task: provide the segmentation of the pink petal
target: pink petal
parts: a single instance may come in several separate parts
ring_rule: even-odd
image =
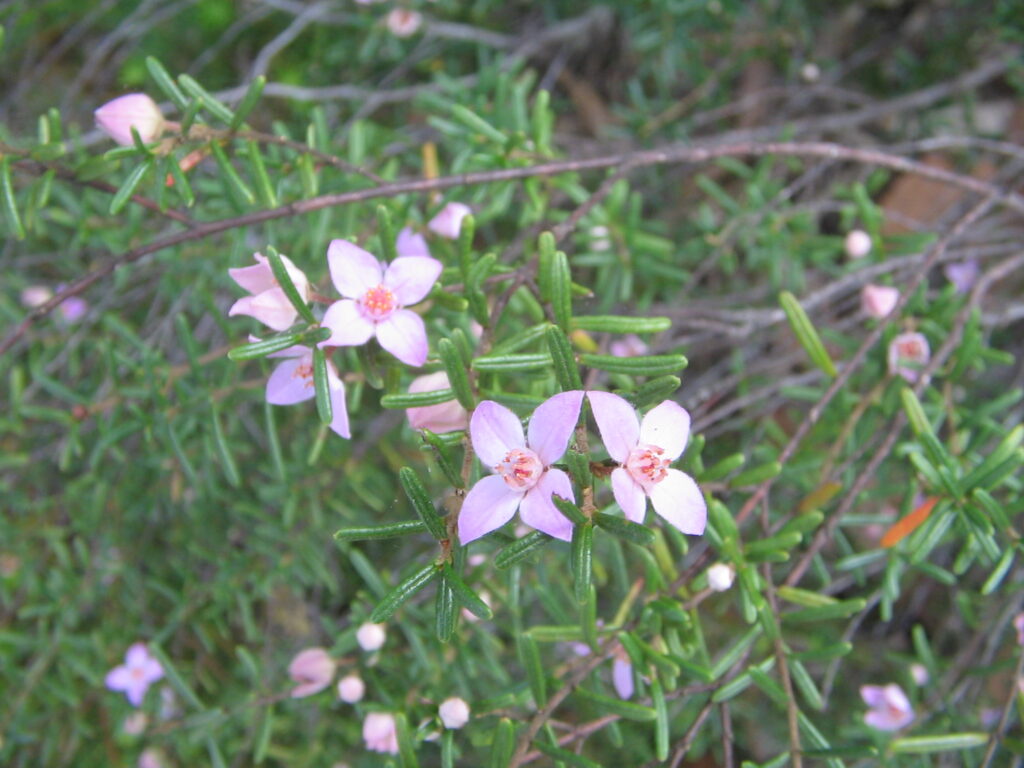
[[[690,426],[690,414],[675,402],[666,400],[647,413],[641,422],[639,440],[641,444],[653,445],[664,449],[666,458],[670,461],[676,460],[683,452],[688,441]]]
[[[468,413],[457,400],[453,399],[442,403],[428,406],[410,408],[405,411],[412,429],[428,429],[436,434],[466,429],[468,422]],[[450,383],[446,373],[441,371],[429,375],[418,377],[411,382],[408,388],[409,393],[431,392],[450,388]]]
[[[587,396],[590,401],[594,417],[603,442],[611,458],[620,463],[625,463],[631,450],[636,447],[639,439],[640,427],[635,409],[624,399],[614,394],[603,392],[588,392]]]
[[[287,330],[295,321],[297,317],[297,312],[280,287],[276,287],[254,296],[244,297],[236,301],[229,310],[228,315],[233,316],[237,314],[248,315],[258,320],[274,330],[280,331]]]
[[[339,292],[345,298],[356,299],[362,297],[369,289],[381,284],[383,275],[382,265],[373,255],[347,240],[337,239],[331,241],[328,248],[327,257],[332,281]]]
[[[885,694],[883,686],[869,685],[863,685],[860,689],[860,693],[863,701],[870,707],[878,707],[883,705],[885,700]]]
[[[164,128],[164,119],[157,104],[147,94],[127,94],[108,102],[96,110],[94,116],[97,126],[106,133],[119,144],[125,146],[132,146],[134,142],[131,133],[131,127],[135,128],[143,142],[151,142],[161,134]]]
[[[528,432],[528,446],[535,451],[546,467],[552,464],[564,454],[577,424],[584,392],[580,390],[561,393],[553,396],[536,408],[530,420]]]
[[[462,220],[471,213],[471,209],[466,205],[458,202],[449,202],[428,223],[428,228],[437,234],[450,239],[457,239],[460,235]]]
[[[136,707],[141,706],[150,683],[143,679],[141,680],[133,680],[129,687],[124,690],[126,696],[131,704]]]
[[[375,325],[363,316],[358,307],[356,302],[350,299],[344,299],[330,305],[326,311],[320,326],[331,329],[332,334],[326,343],[331,346],[357,346],[365,343],[374,335]]]
[[[331,430],[340,436],[347,439],[351,437],[344,384],[337,375],[333,365],[328,363],[328,381],[330,397],[332,408],[332,420],[329,426]]]
[[[707,509],[704,497],[693,479],[679,470],[669,469],[667,476],[650,489],[650,498],[655,510],[659,515],[682,532],[691,535],[699,535],[704,532],[707,518]]]
[[[272,271],[264,255],[257,253],[253,255],[258,263],[247,267],[235,268],[228,268],[229,275],[237,284],[251,294],[257,294],[276,286]]]
[[[105,686],[112,691],[126,691],[132,684],[133,680],[131,670],[128,666],[123,665],[116,667],[108,672],[105,678]]]
[[[311,399],[316,395],[313,380],[311,355],[298,358],[292,358],[284,361],[275,368],[267,382],[265,398],[268,402],[275,405],[291,405]]]
[[[522,499],[522,493],[509,488],[500,476],[490,475],[479,480],[470,490],[464,500],[459,516],[459,538],[463,546],[502,526],[512,518]]]
[[[411,310],[400,309],[395,311],[386,319],[376,325],[376,336],[381,346],[405,364],[416,367],[422,366],[426,361],[428,353],[428,344],[425,326],[421,317]]]
[[[613,663],[612,677],[614,686],[619,697],[625,700],[631,698],[634,692],[634,688],[633,671],[631,663],[627,660],[616,658]]]
[[[612,490],[615,499],[627,519],[636,523],[644,523],[647,504],[647,497],[642,487],[633,479],[625,468],[620,467],[613,470],[611,476]]]
[[[392,290],[400,306],[409,306],[417,303],[425,298],[440,275],[443,268],[441,262],[428,256],[401,256],[392,261],[385,271],[382,283]]]
[[[522,426],[517,416],[510,410],[493,401],[483,401],[475,409],[470,422],[470,430],[473,448],[483,464],[492,469],[502,462],[508,452],[513,449],[526,447]]]
[[[125,657],[125,662],[128,667],[142,667],[151,658],[145,643],[137,642],[131,645],[127,651]]]
[[[396,239],[396,250],[399,257],[412,256],[430,256],[429,248],[426,239],[421,235],[415,232],[409,227],[405,227],[399,233]]]
[[[164,671],[160,663],[155,658],[148,658],[142,667],[143,673],[143,678],[148,685],[161,679],[164,675]]]
[[[571,541],[573,525],[557,508],[551,499],[553,493],[571,501],[575,501],[570,480],[564,472],[558,469],[549,469],[542,476],[538,483],[526,493],[520,506],[520,518],[524,523],[553,537],[566,541]]]

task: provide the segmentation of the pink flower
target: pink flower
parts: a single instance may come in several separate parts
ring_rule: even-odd
[[[147,95],[139,93],[125,95],[110,101],[94,111],[95,124],[117,143],[123,146],[133,146],[131,127],[135,128],[144,143],[152,142],[164,132],[164,119],[157,104]]]
[[[1024,612],[1016,616],[1013,620],[1013,624],[1017,632],[1017,643],[1024,646]]]
[[[524,523],[549,535],[567,541],[571,539],[572,523],[562,515],[552,501],[553,494],[574,501],[570,479],[562,470],[551,467],[565,452],[578,418],[584,392],[570,391],[553,396],[536,408],[530,420],[527,442],[519,419],[510,410],[492,401],[483,401],[475,410],[470,422],[472,445],[482,462],[495,473],[478,481],[466,496],[459,517],[459,537],[464,545],[500,527],[510,520],[518,508]]]
[[[274,276],[267,258],[257,252],[254,256],[258,264],[248,267],[229,269],[229,275],[238,285],[252,294],[236,301],[229,310],[228,315],[232,316],[240,314],[252,316],[274,330],[281,331],[288,329],[296,320],[298,313],[287,297]],[[304,273],[293,264],[290,259],[282,255],[281,259],[302,300],[309,301],[309,282]]]
[[[612,670],[612,679],[613,685],[619,697],[624,700],[630,699],[634,693],[634,689],[633,668],[629,658],[625,651],[620,647],[615,651]]]
[[[430,252],[426,239],[409,227],[404,227],[398,234],[396,238],[396,251],[399,256],[430,256]]]
[[[137,768],[166,768],[166,764],[162,752],[158,749],[150,747],[143,750],[138,759]]]
[[[852,230],[847,235],[844,241],[844,249],[848,257],[852,259],[857,259],[862,258],[868,255],[872,248],[872,241],[870,235],[862,230]]]
[[[399,754],[395,717],[391,713],[371,712],[366,715],[363,726],[363,737],[368,750],[380,753]]]
[[[464,218],[471,214],[471,210],[467,205],[457,202],[448,202],[428,223],[428,228],[440,236],[450,239],[458,239],[461,229],[461,225]]]
[[[899,290],[893,287],[868,284],[863,287],[861,295],[861,303],[862,311],[870,317],[880,319],[888,316],[898,302],[900,295]]]
[[[459,697],[451,697],[442,702],[439,707],[439,716],[445,728],[450,729],[459,729],[465,726],[470,720],[470,708],[466,701]]]
[[[265,395],[266,401],[274,405],[292,405],[315,398],[312,350],[303,346],[293,346],[268,356],[279,358],[287,358],[275,368],[267,382]],[[344,385],[332,363],[327,363],[327,377],[332,409],[332,420],[329,428],[343,438],[350,438],[350,434]]]
[[[914,332],[900,334],[893,338],[888,347],[888,367],[891,374],[898,375],[904,378],[907,382],[914,383],[919,379],[922,369],[928,362],[930,358],[930,349],[928,341],[922,334]]]
[[[944,274],[949,281],[954,285],[957,293],[968,293],[976,282],[980,274],[980,267],[977,260],[972,259],[961,262],[952,262],[945,265],[943,269]]]
[[[53,293],[51,289],[45,286],[37,285],[25,287],[21,292],[20,297],[22,305],[29,309],[33,309],[44,304],[53,297]]]
[[[642,356],[647,354],[649,350],[648,345],[638,336],[634,334],[630,334],[610,343],[609,350],[611,354],[618,357],[627,357]]]
[[[290,694],[292,698],[300,698],[312,695],[319,692],[329,686],[335,673],[336,663],[326,650],[318,647],[301,650],[289,664],[288,671],[290,678],[298,684]]]
[[[125,664],[116,667],[107,674],[105,680],[106,687],[111,690],[124,692],[130,703],[137,707],[141,706],[144,696],[150,685],[163,677],[164,672],[159,662],[151,656],[145,644],[138,641],[130,647],[125,656]]]
[[[347,703],[354,704],[362,700],[365,693],[365,684],[361,678],[356,674],[352,673],[342,678],[337,685],[338,696],[340,700]]]
[[[683,453],[689,436],[690,417],[687,411],[672,401],[664,401],[638,420],[636,412],[627,401],[617,395],[601,392],[587,392],[603,443],[612,459],[620,464],[611,474],[613,495],[629,521],[643,523],[646,509],[645,496],[650,498],[656,512],[667,521],[684,533],[698,536],[704,532],[707,516],[707,507],[702,493],[691,477],[669,466]]]
[[[874,728],[885,731],[895,731],[901,729],[910,723],[915,718],[909,701],[902,689],[897,684],[889,684],[885,686],[864,685],[860,689],[861,697],[870,709],[864,716],[865,723]]]
[[[393,34],[397,37],[404,38],[412,36],[420,27],[422,23],[422,15],[415,11],[399,8],[395,8],[389,12],[386,18],[386,24],[389,30]]]
[[[382,347],[406,364],[419,367],[426,361],[428,346],[425,326],[419,315],[403,307],[417,303],[426,297],[442,270],[441,262],[427,256],[400,256],[386,266],[369,253],[346,240],[332,240],[328,249],[328,261],[333,284],[344,298],[328,307],[321,324],[333,332],[326,344],[334,346],[351,346],[364,344],[374,335]]]
[[[412,429],[426,429],[436,433],[444,433],[466,429],[468,422],[468,413],[455,398],[451,400],[433,405],[410,408],[406,411]],[[408,389],[409,393],[431,392],[450,388],[450,383],[446,373],[442,371],[416,378],[411,382]]]

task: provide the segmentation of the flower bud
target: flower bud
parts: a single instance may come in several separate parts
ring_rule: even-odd
[[[861,306],[864,313],[873,318],[880,319],[886,317],[896,305],[900,296],[899,290],[893,287],[868,284],[863,287],[861,295]]]
[[[439,715],[444,726],[449,729],[459,729],[466,725],[470,718],[470,709],[468,705],[462,698],[456,697],[452,697],[444,701],[439,707]]]
[[[404,38],[412,36],[420,27],[422,23],[422,15],[415,11],[399,8],[395,8],[387,14],[386,24],[390,32],[397,37]]]
[[[384,624],[376,624],[367,622],[360,626],[356,633],[356,638],[357,642],[362,649],[367,652],[372,652],[381,648],[386,640],[386,632]]]
[[[443,433],[466,429],[469,418],[468,413],[456,399],[433,405],[410,408],[406,411],[410,426],[414,429],[426,429],[436,433]],[[408,389],[410,393],[430,392],[450,388],[450,382],[444,371],[419,377],[412,381]]]
[[[900,376],[910,383],[916,382],[920,376],[921,370],[930,360],[930,347],[926,337],[916,331],[900,334],[893,338],[888,348],[888,365],[890,373]]]
[[[361,678],[355,674],[349,674],[342,678],[337,685],[339,699],[347,703],[352,704],[361,701],[365,693],[365,685]]]
[[[715,592],[722,592],[727,590],[732,586],[734,578],[734,573],[732,567],[724,563],[716,563],[708,568],[707,573],[708,587]]]
[[[133,126],[144,143],[152,142],[163,133],[165,122],[158,106],[148,95],[139,93],[125,95],[108,102],[94,111],[95,124],[121,146],[133,146],[132,130]]]
[[[335,662],[325,649],[316,647],[306,649],[297,654],[290,664],[288,670],[289,675],[298,685],[291,691],[291,697],[300,698],[312,695],[326,688],[330,683],[334,675],[336,666]]]
[[[448,202],[428,223],[428,228],[440,236],[451,239],[458,239],[461,229],[461,225],[464,218],[471,214],[471,210],[467,205],[457,202]]]
[[[48,301],[53,297],[53,293],[51,289],[45,286],[33,285],[23,289],[20,295],[20,299],[23,306],[29,309],[33,309],[40,306]]]
[[[368,750],[380,753],[399,754],[395,717],[391,713],[373,712],[366,715],[363,726],[363,738]]]
[[[852,259],[859,259],[868,255],[872,248],[872,241],[870,235],[862,230],[852,230],[847,234],[844,244],[844,248],[847,256]]]

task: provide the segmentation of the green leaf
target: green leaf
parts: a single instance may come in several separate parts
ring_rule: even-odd
[[[412,737],[406,716],[400,712],[394,714],[395,720],[397,737],[399,748],[400,768],[418,768],[419,764],[416,756]]]
[[[800,661],[790,657],[789,662],[789,667],[791,678],[809,705],[814,709],[822,712],[824,708],[824,702],[818,689],[806,668]]]
[[[658,716],[658,712],[653,708],[633,703],[594,692],[579,685],[573,694],[580,699],[592,703],[603,714],[615,714],[626,719],[639,722],[654,722]]]
[[[382,407],[389,409],[404,409],[438,404],[455,400],[453,389],[444,389],[418,393],[404,393],[390,394],[382,396],[380,402]]]
[[[898,738],[892,741],[889,749],[898,754],[923,754],[952,751],[977,747],[985,745],[988,741],[990,735],[980,732],[964,732],[941,735]]]
[[[810,319],[794,295],[787,291],[780,293],[779,300],[786,317],[798,340],[813,363],[828,376],[835,377],[837,372],[831,359]]]
[[[655,534],[647,527],[613,515],[598,512],[594,516],[593,520],[599,527],[617,537],[635,544],[646,547],[654,544]]]
[[[572,348],[568,339],[560,328],[552,326],[547,329],[546,338],[547,344],[553,364],[556,379],[562,391],[582,390],[583,386],[579,371]]]
[[[582,353],[579,360],[583,365],[612,373],[618,373],[636,376],[661,376],[674,373],[683,369],[687,366],[687,359],[682,355],[675,354],[628,357]]]
[[[778,461],[773,461],[749,469],[734,476],[729,482],[730,487],[738,488],[758,485],[765,481],[778,476],[782,470],[782,466]]]
[[[274,186],[267,173],[259,145],[254,141],[249,140],[247,144],[247,150],[251,172],[256,181],[257,189],[261,203],[268,208],[275,208],[279,205]]]
[[[443,568],[442,576],[446,579],[452,589],[457,600],[468,610],[480,619],[489,620],[493,618],[493,612],[486,602],[475,593],[447,563]]]
[[[564,252],[556,251],[551,261],[549,281],[551,294],[550,302],[555,321],[558,326],[563,332],[568,333],[572,316],[571,295],[572,297],[571,274],[568,259]]]
[[[578,768],[602,768],[602,764],[593,761],[574,752],[555,746],[549,744],[543,741],[535,740],[532,745],[539,751],[553,758],[560,763]]]
[[[390,262],[397,258],[397,241],[392,222],[390,210],[382,204],[377,206],[376,211],[377,222],[380,233],[379,235],[385,261]]]
[[[230,122],[229,126],[230,130],[234,131],[238,129],[256,106],[262,94],[266,81],[265,76],[259,75],[250,83],[243,97],[236,107],[234,115]]]
[[[189,101],[188,98],[178,87],[170,75],[160,62],[152,56],[148,56],[145,61],[146,66],[151,76],[156,84],[171,101],[181,110],[186,110]]]
[[[866,601],[862,598],[856,598],[837,602],[829,605],[813,607],[782,614],[782,621],[790,623],[799,623],[814,622],[848,617],[862,610],[866,605]]]
[[[517,372],[544,369],[550,369],[552,360],[549,354],[518,354],[492,355],[475,358],[472,362],[472,366],[475,370],[487,372]]]
[[[593,332],[602,332],[626,334],[635,333],[654,333],[668,330],[671,326],[671,319],[667,317],[641,317],[606,315],[594,315],[590,316],[577,316],[572,319],[572,328]]]
[[[328,372],[326,356],[322,348],[314,347],[312,351],[314,388],[317,411],[322,424],[330,424],[333,418],[333,408],[330,395],[330,384],[328,378]]]
[[[450,113],[453,118],[471,130],[502,146],[506,144],[508,137],[473,111],[460,104],[452,104]]]
[[[557,509],[576,526],[586,524],[588,521],[586,517],[575,503],[569,500],[553,494],[551,498]]]
[[[515,728],[511,720],[503,717],[497,724],[488,763],[488,768],[507,768],[512,756],[515,743]]]
[[[655,730],[655,756],[658,761],[664,761],[668,759],[669,751],[669,720],[667,706],[663,689],[659,680],[656,676],[651,679],[650,687],[651,697],[656,711]]]
[[[839,602],[837,599],[817,591],[807,590],[799,588],[787,586],[780,586],[777,590],[778,596],[784,600],[800,605],[808,607],[816,607],[826,605],[833,605]]]
[[[16,240],[24,240],[26,235],[17,206],[17,202],[14,194],[10,166],[10,157],[5,155],[0,158],[0,192],[3,198],[4,214],[9,228]]]
[[[438,351],[452,390],[460,404],[468,411],[472,411],[475,406],[475,400],[468,375],[466,363],[454,342],[448,338],[442,338],[438,344]]]
[[[195,692],[178,671],[176,666],[164,652],[159,643],[149,642],[147,648],[161,665],[167,681],[184,702],[191,708],[202,711],[204,707]]]
[[[399,471],[399,479],[405,493],[426,528],[436,540],[443,541],[448,539],[447,529],[444,521],[437,511],[430,497],[415,471],[409,467],[402,467]]]
[[[228,443],[225,439],[216,407],[211,405],[211,414],[210,419],[215,443],[226,478],[232,487],[237,488],[241,485],[241,480],[236,463]]]
[[[441,576],[437,592],[435,605],[436,613],[435,629],[438,640],[443,643],[448,643],[453,635],[457,619],[458,610],[455,598],[455,593],[444,571]]]
[[[210,93],[195,80],[187,74],[179,74],[178,82],[183,90],[197,100],[202,100],[206,108],[212,115],[226,124],[231,125],[234,120],[234,114],[229,108]]]
[[[473,241],[475,233],[475,219],[471,213],[463,218],[460,228],[458,244],[459,266],[463,281],[468,281],[471,266],[473,262],[472,258],[473,248]]]
[[[424,566],[393,588],[375,608],[370,617],[370,622],[379,623],[387,620],[396,612],[398,608],[423,588],[439,574],[437,563],[433,563]]]
[[[300,344],[305,337],[305,333],[301,331],[285,333],[235,348],[229,351],[227,355],[229,359],[239,361],[264,357],[272,353]]]
[[[577,524],[573,530],[571,546],[571,568],[574,578],[574,593],[578,604],[585,604],[589,597],[592,574],[593,540],[593,525],[588,521],[582,524]]]
[[[209,146],[221,172],[222,178],[226,180],[227,186],[235,192],[246,205],[253,205],[256,201],[256,197],[250,188],[241,178],[235,169],[218,141],[210,141]]]
[[[520,662],[526,670],[528,683],[537,709],[544,707],[547,703],[546,677],[544,672],[536,642],[530,634],[520,633],[517,637],[517,648]]]
[[[369,540],[393,538],[410,534],[426,532],[426,527],[420,519],[415,521],[406,521],[377,526],[352,527],[340,529],[334,533],[334,538],[340,541],[350,541]]]
[[[275,279],[297,312],[304,321],[312,325],[318,322],[308,305],[302,298],[292,280],[290,275],[279,254],[273,246],[269,246],[265,249],[268,261]]]
[[[667,398],[679,388],[681,381],[678,377],[671,375],[666,375],[652,378],[631,392],[620,392],[621,395],[637,408],[643,408],[650,404],[659,403]]]
[[[146,174],[152,167],[154,163],[153,159],[149,159],[134,168],[119,188],[112,199],[109,208],[110,215],[115,215],[121,211],[130,199],[141,181]]]
[[[537,549],[546,545],[553,541],[553,538],[539,531],[533,531],[499,551],[494,560],[495,566],[500,569],[507,569],[533,554]]]

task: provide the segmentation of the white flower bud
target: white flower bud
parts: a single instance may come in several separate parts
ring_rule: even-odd
[[[458,697],[452,697],[444,701],[439,707],[439,715],[445,727],[449,729],[459,729],[466,725],[470,718],[470,709],[468,704],[462,699]]]
[[[862,258],[868,255],[872,248],[872,241],[870,235],[862,230],[852,230],[847,234],[844,244],[844,248],[847,256],[852,259],[857,259]]]
[[[347,703],[352,704],[361,701],[365,693],[365,684],[359,676],[355,674],[349,674],[344,677],[338,682],[337,687],[339,699]]]
[[[386,638],[386,630],[383,624],[365,623],[357,629],[356,638],[357,642],[362,649],[367,652],[376,651],[382,647]]]
[[[709,588],[717,592],[722,592],[728,590],[732,585],[734,578],[734,573],[732,567],[723,563],[716,563],[708,568],[707,573],[707,577]]]

